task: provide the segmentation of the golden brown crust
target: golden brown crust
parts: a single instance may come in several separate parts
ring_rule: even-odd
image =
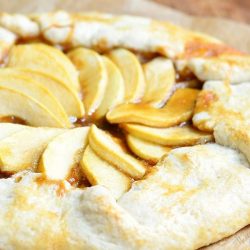
[[[198,128],[203,131],[213,131],[214,127],[219,123],[223,121],[224,122],[242,123],[249,124],[250,122],[250,117],[248,112],[249,104],[249,99],[250,87],[249,83],[242,83],[235,85],[230,85],[229,83],[221,81],[207,81],[203,86],[203,90],[199,94],[194,112],[193,121],[194,125]]]
[[[249,186],[250,174],[247,161],[239,152],[216,144],[208,144],[191,147],[185,147],[172,150],[145,179],[134,183],[132,189],[124,195],[116,202],[109,191],[100,185],[84,189],[77,189],[72,187],[65,181],[53,182],[44,180],[40,174],[23,172],[6,180],[0,179],[0,189],[1,193],[0,198],[0,226],[6,230],[0,230],[0,249],[52,249],[81,249],[157,249],[161,250],[170,249],[195,249],[219,240],[232,234],[248,224],[250,219],[249,214],[250,209]]]
[[[128,16],[118,16],[100,13],[81,13],[71,14],[61,11],[56,12],[38,14],[29,16],[21,15],[12,15],[4,13],[0,14],[0,29],[4,28],[17,39],[8,39],[0,34],[0,61],[2,61],[8,50],[17,41],[23,41],[36,40],[45,41],[56,46],[60,46],[67,50],[80,46],[88,47],[102,52],[119,47],[127,48],[137,52],[156,53],[181,62],[182,67],[186,67],[198,77],[202,80],[222,80],[228,68],[231,73],[228,73],[232,82],[237,82],[250,80],[250,57],[241,52],[226,45],[217,39],[206,35],[186,30],[169,23],[145,18]],[[216,64],[216,67],[212,68],[211,64]]]
[[[99,13],[86,13],[70,14],[60,11],[61,12],[39,14],[27,16],[21,15],[11,15],[4,13],[0,14],[0,26],[17,35],[19,39],[27,39],[37,37],[41,37],[51,43],[57,45],[63,45],[68,48],[72,48],[79,45],[90,47],[95,47],[103,50],[121,46],[133,49],[140,51],[149,51],[166,55],[172,58],[188,58],[200,56],[217,56],[223,54],[241,54],[241,53],[223,44],[218,40],[209,36],[189,31],[181,28],[170,23],[143,18],[128,16],[117,16]],[[127,33],[134,32],[134,36],[137,36],[135,31],[139,31],[138,38],[126,44],[126,39],[129,40],[129,36],[122,37],[119,33],[122,29]],[[89,35],[89,39],[83,40],[83,34],[78,33],[77,29],[79,25],[83,27],[85,37]],[[102,29],[106,29],[103,34],[98,35],[98,31],[102,31]],[[142,42],[137,47],[136,42]],[[149,40],[147,42],[143,41],[145,38]],[[86,24],[90,27],[88,30]],[[156,41],[160,39],[164,39],[161,41]],[[111,35],[110,31],[114,31]]]
[[[218,56],[231,54],[232,55],[243,55],[245,54],[241,52],[224,44],[211,43],[200,39],[194,39],[191,41],[186,43],[185,48],[185,52],[178,58],[189,59],[195,57],[218,57]]]

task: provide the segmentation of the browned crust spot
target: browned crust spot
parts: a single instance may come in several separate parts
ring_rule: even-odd
[[[204,110],[207,110],[210,106],[212,104],[217,101],[218,101],[218,96],[212,91],[205,90],[205,91],[200,92],[200,94],[198,96],[196,105],[195,112],[198,113]]]
[[[61,197],[62,196],[67,192],[65,185],[65,183],[63,181],[59,180],[52,180],[48,179],[43,175],[38,177],[37,177],[35,181],[36,182],[38,186],[47,185],[55,185],[57,187],[56,192],[57,196]]]
[[[186,59],[194,57],[217,57],[221,55],[244,55],[244,53],[239,51],[224,44],[208,43],[200,40],[200,39],[196,39],[186,43],[185,47],[185,51],[183,55],[180,56],[180,58],[186,58]]]

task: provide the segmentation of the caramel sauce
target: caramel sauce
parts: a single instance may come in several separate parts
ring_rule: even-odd
[[[76,166],[72,167],[71,171],[69,175],[66,180],[73,186],[82,188],[91,186],[91,185],[87,179],[82,172],[78,163]]]
[[[39,36],[37,36],[33,38],[32,37],[26,38],[22,38],[20,37],[16,42],[17,45],[28,44],[36,43],[40,43],[49,44],[41,35]]]
[[[11,177],[13,174],[14,173],[1,172],[0,170],[0,178],[4,178],[3,179]]]
[[[26,123],[23,119],[13,116],[9,116],[5,117],[0,117],[0,123],[11,123],[18,124],[27,125],[27,121]]]
[[[139,52],[141,53],[134,51],[132,51],[137,57],[140,63],[143,64],[148,62],[152,60],[157,57],[162,56],[158,54],[157,53],[149,52]]]
[[[176,73],[176,83],[188,81],[194,80],[198,80],[197,79],[195,76],[189,69],[185,68],[185,69]]]

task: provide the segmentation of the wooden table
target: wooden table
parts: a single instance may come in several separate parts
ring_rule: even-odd
[[[250,0],[153,0],[154,2],[159,3],[190,14],[200,16],[211,16],[222,17],[250,24]]]

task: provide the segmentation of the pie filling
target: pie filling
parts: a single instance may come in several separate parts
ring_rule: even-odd
[[[1,178],[9,177],[13,174],[26,170],[43,173],[47,180],[66,180],[73,186],[82,188],[98,184],[106,186],[110,190],[119,190],[117,198],[129,189],[133,181],[141,179],[154,168],[158,161],[176,147],[202,144],[213,141],[213,135],[199,130],[192,125],[192,117],[196,100],[203,83],[195,77],[193,73],[187,70],[178,71],[173,60],[151,53],[140,53],[121,48],[114,49],[102,54],[90,49],[82,47],[70,50],[61,50],[38,40],[32,41],[20,40],[10,50],[0,70],[0,101],[2,108],[0,112],[0,120],[3,127],[0,131]],[[43,136],[44,130],[49,135]],[[16,124],[16,129],[10,124]],[[85,132],[79,128],[86,128]],[[26,126],[17,127],[21,124]]]

